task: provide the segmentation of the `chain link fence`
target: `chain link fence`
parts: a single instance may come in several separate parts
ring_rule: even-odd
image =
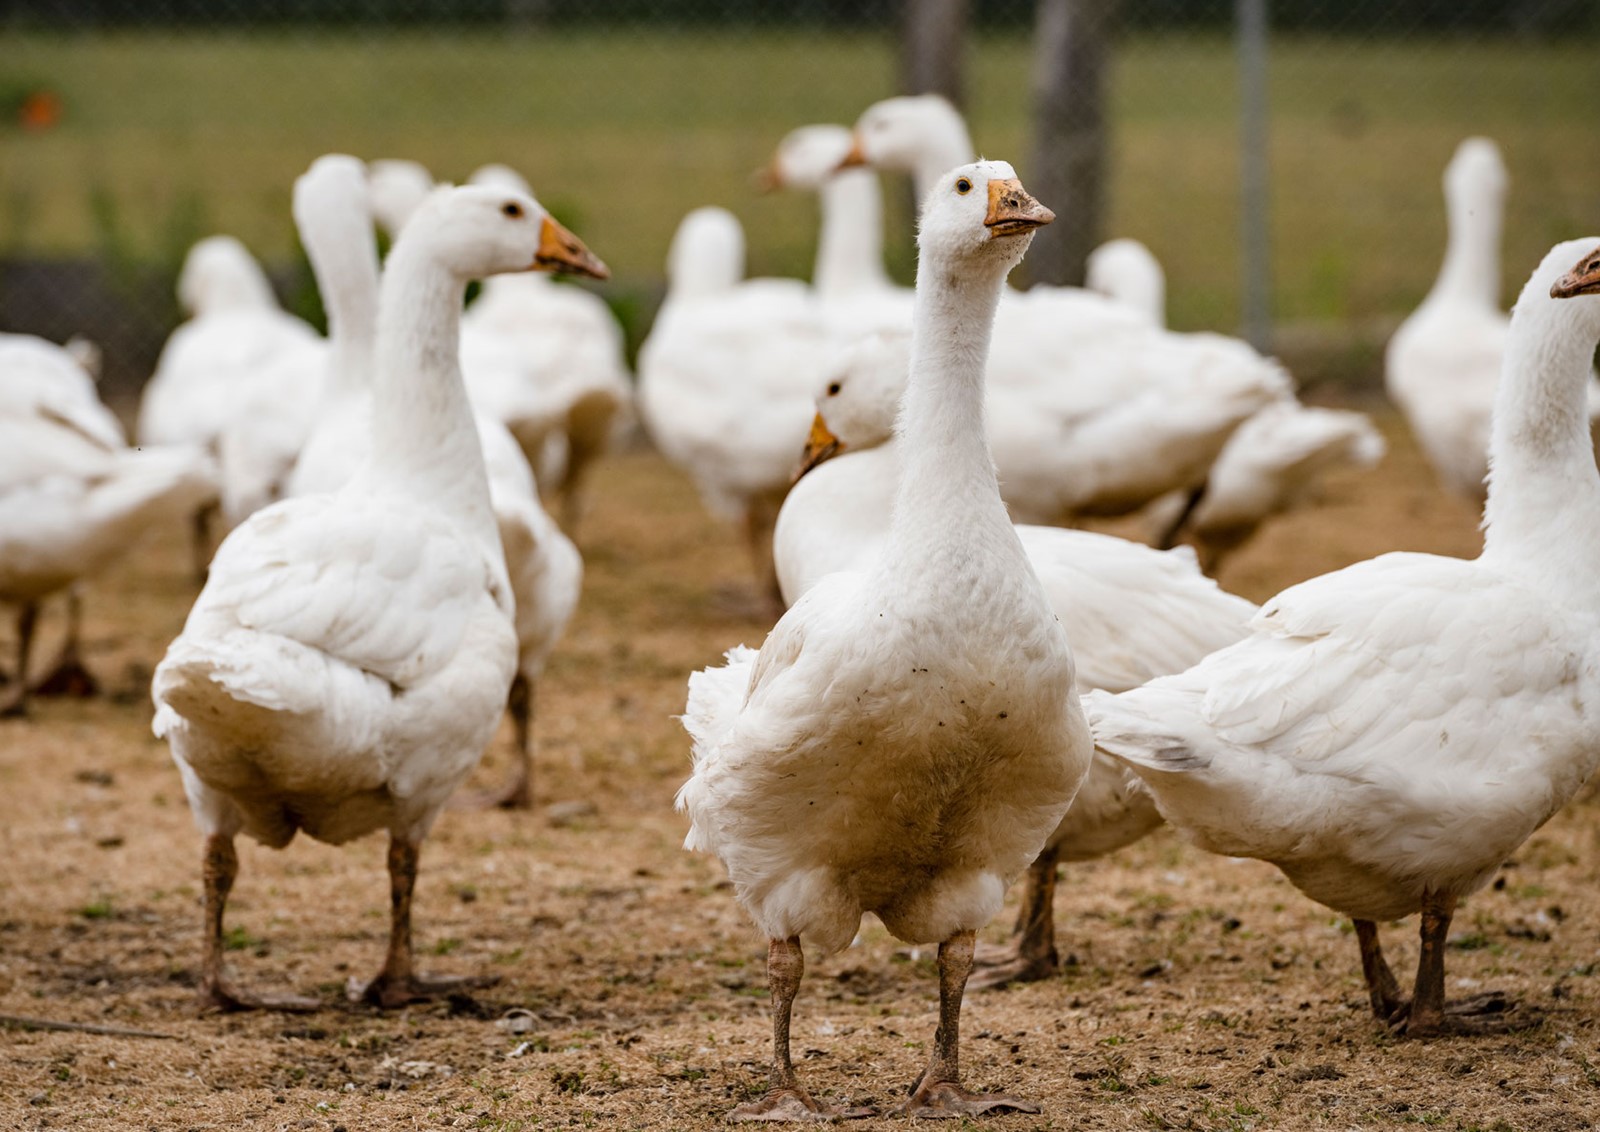
[[[177,314],[171,285],[192,241],[215,231],[237,235],[267,263],[288,305],[315,318],[317,302],[288,218],[291,181],[321,152],[416,159],[447,180],[497,160],[523,171],[547,205],[613,266],[606,293],[636,344],[660,296],[666,248],[679,217],[702,203],[730,206],[746,224],[751,274],[808,275],[816,230],[815,202],[794,194],[756,195],[749,177],[794,125],[852,121],[868,103],[899,91],[906,15],[899,0],[492,0],[235,0],[231,3],[14,0],[0,7],[0,328],[61,338],[84,332],[104,345],[109,392],[129,395],[144,378]],[[1594,94],[1600,87],[1600,7],[1587,0],[1282,0],[1268,5],[1265,137],[1273,344],[1305,376],[1375,379],[1382,338],[1428,289],[1445,243],[1439,175],[1459,140],[1480,133],[1500,143],[1512,176],[1503,265],[1507,293],[1554,240],[1600,230],[1600,151]],[[1108,48],[1104,235],[1141,238],[1167,266],[1172,325],[1235,331],[1242,323],[1240,77],[1231,0],[1124,0],[1115,7]],[[1035,9],[1032,0],[967,0],[959,61],[961,96],[980,150],[1028,170]],[[909,280],[912,256],[908,192],[889,187],[891,270]]]

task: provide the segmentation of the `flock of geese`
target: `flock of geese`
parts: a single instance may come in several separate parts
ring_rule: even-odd
[[[738,1120],[834,1119],[871,1113],[817,1100],[795,1074],[788,1031],[807,941],[824,952],[848,946],[869,911],[901,940],[938,944],[940,1025],[904,1111],[932,1117],[1037,1109],[1030,1101],[961,1085],[958,1024],[965,987],[1044,978],[1057,970],[1051,902],[1060,864],[1103,856],[1168,822],[1208,851],[1271,861],[1307,896],[1353,919],[1374,1016],[1407,1035],[1493,1031],[1523,1019],[1503,997],[1444,1000],[1443,945],[1455,906],[1580,788],[1600,761],[1600,490],[1589,428],[1600,399],[1592,367],[1600,330],[1600,237],[1559,243],[1533,271],[1509,319],[1497,307],[1499,216],[1507,177],[1491,142],[1467,140],[1446,172],[1450,244],[1436,287],[1389,344],[1387,383],[1447,487],[1485,499],[1485,549],[1474,561],[1393,553],[1294,586],[1257,609],[1202,573],[1335,467],[1379,460],[1383,441],[1363,415],[1300,405],[1283,368],[1234,338],[1166,330],[1162,269],[1142,244],[1114,240],[1090,260],[1091,288],[1010,289],[1006,279],[1052,214],[1002,161],[978,160],[964,124],[947,102],[924,97],[886,100],[849,127],[808,126],[783,139],[761,181],[817,193],[823,218],[813,281],[744,278],[744,233],[731,213],[707,207],[685,217],[669,249],[669,291],[630,381],[617,325],[597,297],[542,273],[607,277],[606,267],[502,165],[447,187],[413,163],[323,156],[295,182],[293,213],[329,318],[326,338],[281,310],[257,262],[227,236],[196,245],[178,283],[189,320],[174,332],[144,393],[134,448],[94,392],[91,352],[11,335],[0,344],[0,597],[20,611],[7,713],[25,712],[29,690],[92,689],[77,650],[78,584],[147,530],[189,524],[205,584],[154,676],[155,732],[167,740],[205,843],[203,1003],[217,1009],[316,1009],[317,1000],[248,992],[225,972],[223,923],[240,833],[279,848],[300,832],[333,844],[387,830],[393,926],[382,968],[348,993],[388,1008],[477,981],[420,974],[412,959],[410,909],[422,841],[510,711],[520,770],[480,804],[529,805],[534,689],[578,599],[583,565],[572,539],[588,470],[635,414],[714,512],[745,524],[760,583],[786,608],[764,641],[688,678],[692,774],[679,793],[690,848],[716,854],[768,946],[774,1029],[772,1089],[729,1115]],[[910,173],[921,200],[916,288],[898,288],[884,271],[880,169]],[[43,681],[30,684],[32,637],[42,601],[67,592],[67,650]],[[1409,996],[1384,961],[1376,925],[1421,911],[1422,951]],[[1019,874],[1028,885],[1010,944],[981,951],[974,940]],[[1069,527],[1079,517],[1146,512],[1159,548]],[[394,240],[380,265],[374,223]]]

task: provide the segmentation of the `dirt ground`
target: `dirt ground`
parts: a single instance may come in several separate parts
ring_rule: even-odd
[[[193,990],[199,943],[199,842],[165,748],[149,735],[148,676],[193,598],[176,534],[148,542],[92,588],[88,656],[112,692],[102,701],[40,703],[30,721],[0,724],[0,1013],[147,1030],[173,1040],[0,1027],[0,1128],[41,1129],[708,1128],[765,1084],[770,1046],[761,946],[711,860],[685,854],[671,797],[687,771],[687,742],[677,722],[687,674],[738,642],[759,643],[766,625],[736,613],[747,572],[735,535],[705,518],[685,480],[643,451],[606,464],[582,538],[589,571],[582,610],[538,692],[538,810],[530,814],[448,812],[425,849],[417,905],[418,950],[436,969],[500,974],[500,985],[471,997],[387,1014],[343,1002],[344,979],[376,969],[387,932],[382,838],[334,849],[303,839],[279,853],[241,842],[242,872],[230,909],[231,965],[246,986],[319,994],[327,1005],[317,1015],[198,1015]],[[1514,1036],[1413,1042],[1392,1040],[1368,1017],[1350,925],[1299,895],[1269,865],[1208,857],[1165,831],[1107,860],[1065,869],[1057,906],[1066,971],[1052,982],[968,997],[963,1025],[967,1082],[1036,1098],[1044,1114],[993,1118],[995,1127],[1022,1129],[1345,1129],[1420,1124],[1460,1130],[1592,1128],[1600,1090],[1597,1038],[1600,824],[1592,802],[1559,814],[1458,917],[1448,958],[1451,993],[1500,987],[1543,1014],[1539,1026]],[[923,1064],[936,1023],[932,955],[909,951],[874,925],[844,954],[811,958],[795,1017],[795,1050],[804,1080],[825,1097],[892,1108]],[[1224,584],[1258,600],[1302,578],[1393,548],[1474,554],[1475,515],[1440,493],[1395,419],[1384,417],[1393,452],[1380,471],[1335,480],[1322,506],[1282,520],[1224,570]],[[1396,968],[1408,976],[1417,952],[1414,919],[1385,935]],[[473,782],[485,786],[503,771],[507,730]]]

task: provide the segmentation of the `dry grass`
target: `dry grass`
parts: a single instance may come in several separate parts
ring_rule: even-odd
[[[540,692],[540,804],[592,800],[595,812],[555,825],[548,815],[445,815],[426,850],[418,904],[419,950],[441,969],[498,972],[504,981],[476,999],[386,1014],[342,1004],[339,984],[379,962],[387,923],[381,839],[336,850],[305,841],[277,854],[248,845],[229,921],[241,982],[320,993],[328,1006],[315,1016],[196,1016],[191,989],[198,948],[198,842],[167,754],[148,734],[147,670],[180,623],[189,599],[177,541],[148,546],[95,587],[89,658],[114,687],[104,702],[41,704],[33,720],[0,729],[0,1012],[130,1026],[176,1035],[174,1042],[0,1029],[0,1127],[89,1129],[535,1127],[711,1128],[732,1104],[764,1086],[769,1042],[760,947],[710,861],[683,854],[671,797],[686,768],[686,743],[676,723],[686,673],[765,628],[726,612],[745,575],[735,537],[704,520],[684,482],[649,454],[628,454],[605,467],[585,540],[590,573],[583,611]],[[1546,1012],[1543,1025],[1518,1036],[1423,1043],[1392,1042],[1368,1017],[1348,926],[1300,896],[1269,866],[1206,857],[1165,832],[1109,860],[1067,870],[1058,904],[1068,971],[1051,983],[968,999],[965,1071],[973,1084],[1034,1095],[1045,1115],[997,1119],[999,1128],[1342,1128],[1421,1124],[1457,1129],[1588,1128],[1596,1094],[1596,842],[1594,809],[1580,805],[1556,817],[1460,915],[1449,960],[1452,987],[1503,987]],[[796,1046],[804,1076],[822,1094],[891,1107],[922,1064],[935,1022],[933,964],[871,928],[858,948],[812,963],[797,1009]],[[1339,480],[1322,509],[1286,520],[1233,565],[1225,581],[1257,599],[1296,579],[1396,546],[1470,555],[1478,543],[1471,514],[1444,498],[1390,419],[1396,451],[1382,472]],[[532,1011],[533,1030],[514,1036],[493,1023],[512,1006]],[[1398,965],[1415,960],[1411,924],[1388,932]]]

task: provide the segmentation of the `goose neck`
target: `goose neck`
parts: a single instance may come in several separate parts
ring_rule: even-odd
[[[1457,191],[1448,197],[1448,231],[1446,251],[1439,275],[1429,295],[1430,300],[1444,299],[1469,302],[1499,311],[1499,254],[1502,217],[1498,200],[1486,191]]]
[[[371,483],[446,513],[498,550],[498,535],[492,514],[480,442],[460,370],[459,333],[465,283],[428,255],[427,247],[402,241],[391,254],[383,279],[373,389]]]
[[[1600,477],[1596,471],[1587,402],[1595,345],[1600,336],[1600,298],[1558,300],[1525,291],[1514,314],[1495,402],[1489,454],[1490,470],[1485,516],[1485,556],[1539,576],[1541,586],[1555,593],[1583,592],[1592,596],[1598,585],[1593,564],[1600,559]]]
[[[920,557],[917,547],[930,539],[946,544],[963,538],[992,537],[991,528],[1011,528],[1001,499],[985,426],[985,367],[994,316],[1003,282],[1003,272],[991,278],[959,273],[925,260],[918,273],[910,357],[910,376],[896,429],[902,460],[902,476],[896,497],[889,541]]]
[[[865,289],[886,288],[889,284],[882,260],[883,231],[881,194],[876,175],[868,169],[850,169],[837,174],[826,181],[820,190],[821,229],[813,282],[817,291],[825,297],[845,296]]]
[[[302,233],[328,320],[330,356],[324,396],[324,405],[365,394],[370,388],[379,309],[379,267],[369,219],[361,210],[338,208],[339,202],[331,202],[320,222]]]

